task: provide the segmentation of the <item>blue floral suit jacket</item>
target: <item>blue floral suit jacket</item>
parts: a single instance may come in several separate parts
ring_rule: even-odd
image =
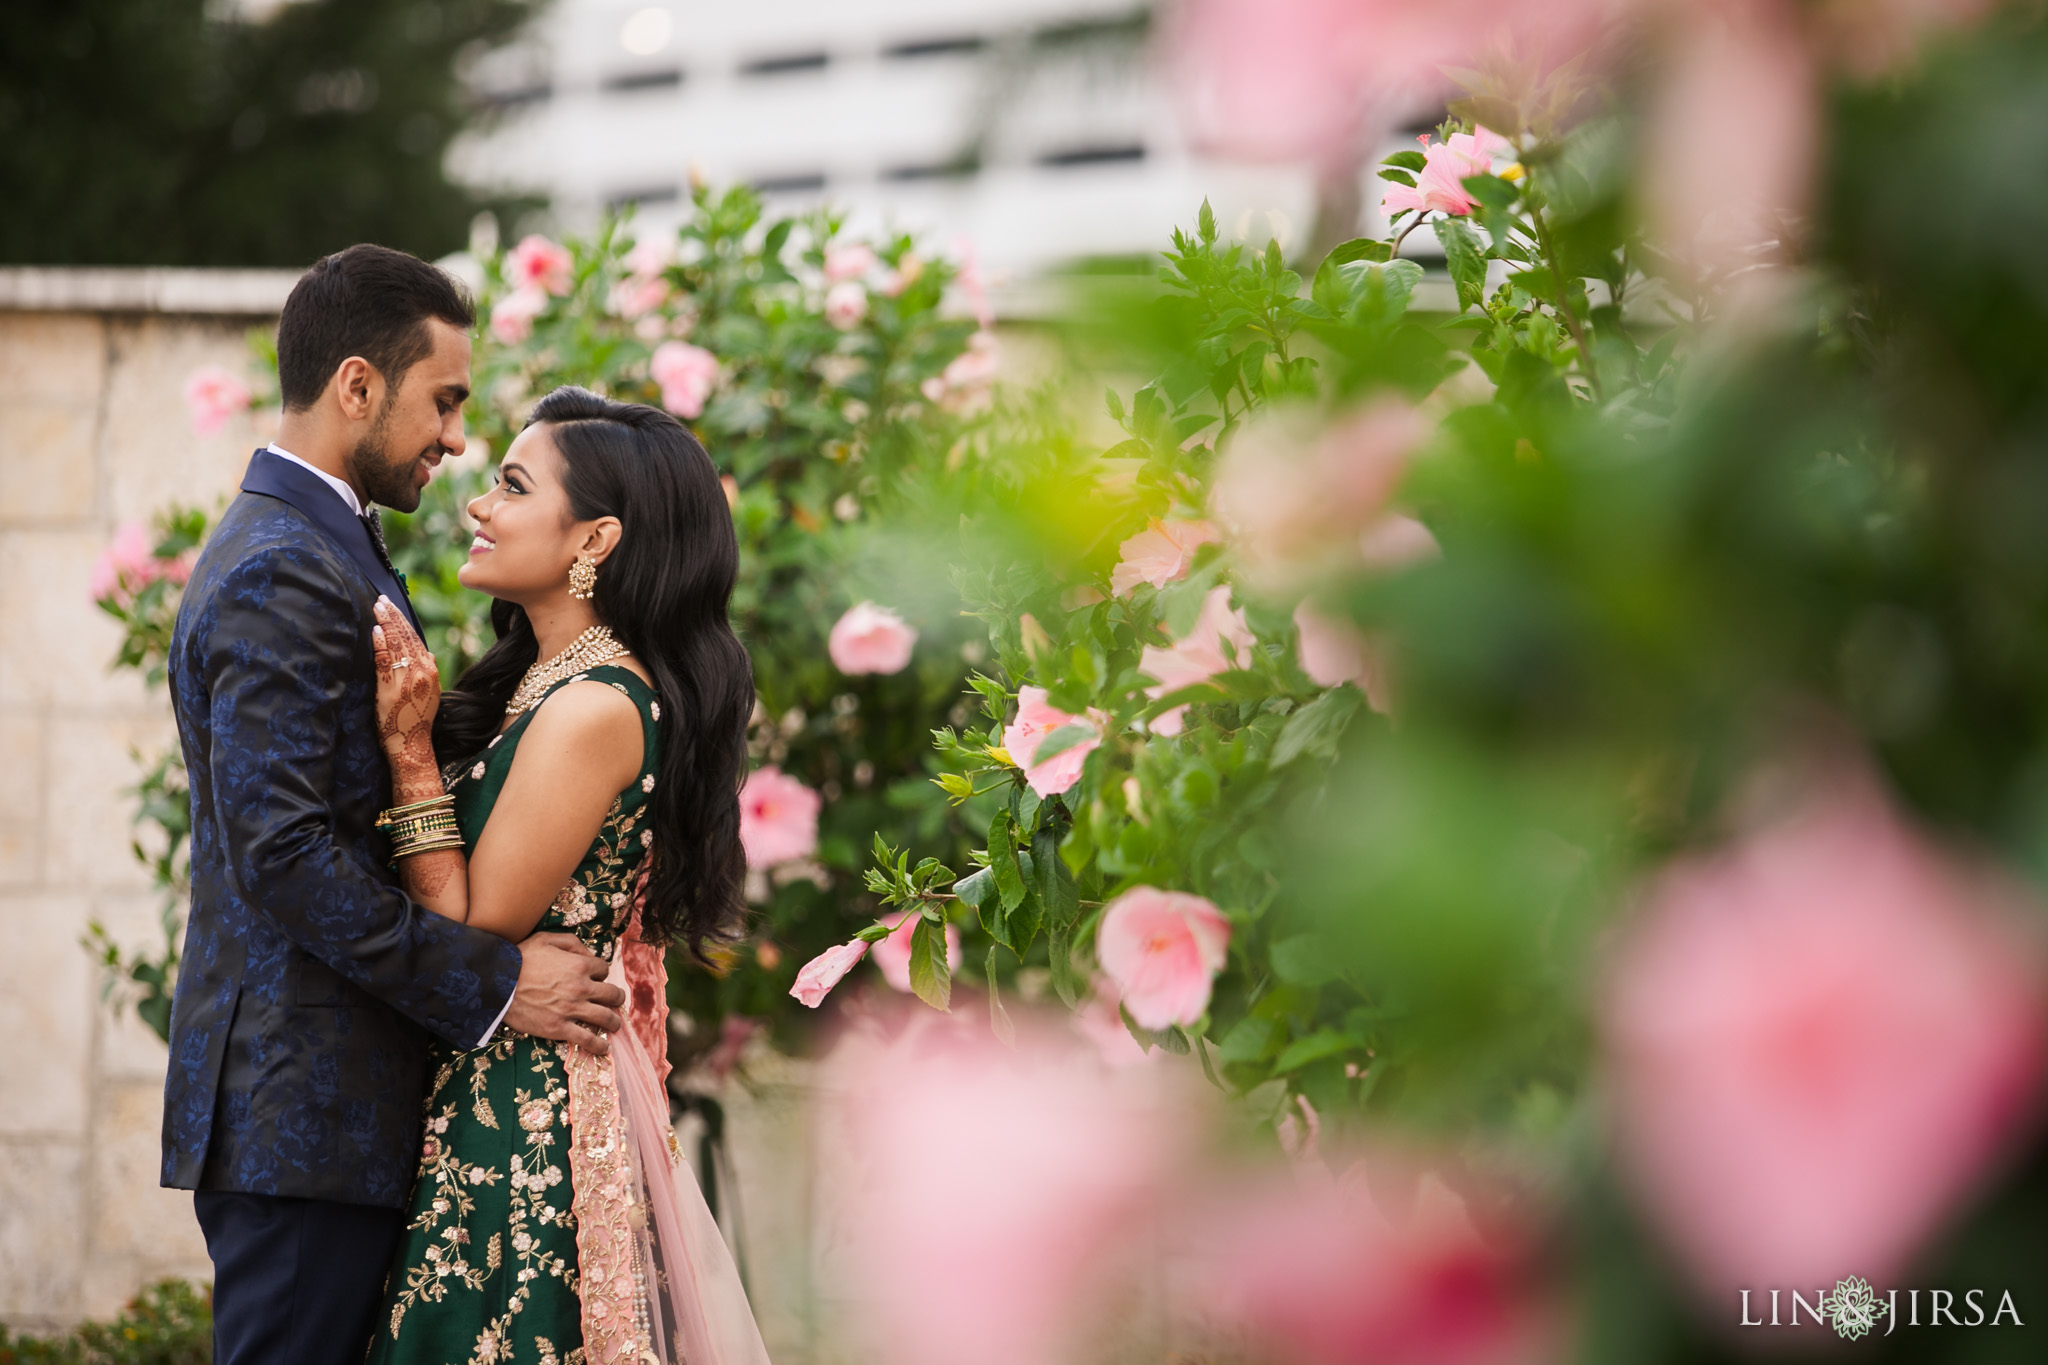
[[[163,1184],[400,1207],[416,1166],[428,1034],[474,1047],[508,1002],[519,972],[519,950],[495,936],[436,916],[404,895],[387,866],[389,846],[371,825],[390,795],[388,767],[378,740],[369,634],[377,594],[406,602],[362,524],[315,475],[266,451],[257,451],[240,494],[209,539],[185,589],[168,660],[172,693],[190,785],[192,906],[172,1015],[161,1172]]]

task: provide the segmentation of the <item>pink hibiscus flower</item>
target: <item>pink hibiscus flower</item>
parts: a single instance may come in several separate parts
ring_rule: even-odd
[[[1865,774],[1831,773],[1792,817],[1746,835],[1725,851],[1680,861],[1662,875],[1610,963],[1602,1011],[1620,1150],[1656,1219],[1710,1292],[1732,1303],[1737,1285],[1822,1285],[1848,1272],[1886,1283],[1978,1184],[1997,1155],[2024,1131],[2048,1056],[2048,996],[2041,943],[2025,926],[2031,910],[2011,884],[1942,852],[1900,819]]]
[[[895,611],[864,601],[848,609],[834,625],[828,635],[828,654],[839,671],[848,675],[893,674],[909,665],[918,635]]]
[[[762,868],[810,856],[816,850],[818,817],[823,801],[817,792],[771,765],[757,769],[748,776],[740,795],[740,837],[750,867]]]
[[[670,340],[657,347],[650,358],[650,375],[660,389],[663,408],[690,421],[700,416],[717,381],[719,370],[717,358],[708,350],[686,342]]]
[[[1099,746],[1106,716],[1092,709],[1085,717],[1072,715],[1049,705],[1047,689],[1031,685],[1020,686],[1018,716],[1003,730],[1002,745],[1022,770],[1031,789],[1041,797],[1066,792],[1079,780],[1087,754]],[[1088,736],[1042,761],[1035,757],[1047,738],[1055,731],[1069,725],[1081,725],[1091,730]]]
[[[1196,895],[1140,885],[1120,895],[1106,908],[1098,930],[1097,951],[1102,968],[1120,991],[1123,1008],[1143,1027],[1155,1030],[1194,1023],[1207,1010],[1213,979],[1225,964],[1231,931],[1229,922],[1211,901]]]
[[[195,370],[186,381],[184,395],[193,431],[202,437],[214,434],[233,416],[248,409],[252,400],[251,390],[239,377],[222,367],[210,365]]]
[[[1127,596],[1142,581],[1157,588],[1186,577],[1199,547],[1221,538],[1217,529],[1210,521],[1190,519],[1155,520],[1150,521],[1147,529],[1125,540],[1120,547],[1121,559],[1112,572],[1111,587],[1113,596]]]
[[[505,257],[504,267],[506,276],[516,289],[533,289],[557,296],[566,295],[570,290],[573,259],[567,248],[539,234],[530,234],[519,242]]]

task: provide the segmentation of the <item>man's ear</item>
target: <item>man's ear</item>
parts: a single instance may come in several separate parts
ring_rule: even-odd
[[[334,382],[337,400],[343,416],[351,421],[367,421],[378,409],[382,395],[383,377],[369,362],[358,356],[351,356],[343,361],[335,373]]]
[[[617,517],[605,516],[594,520],[577,553],[589,556],[594,564],[601,564],[616,549],[622,538],[622,525]]]

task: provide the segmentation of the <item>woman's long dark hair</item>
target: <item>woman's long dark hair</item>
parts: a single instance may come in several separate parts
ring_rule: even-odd
[[[727,621],[738,565],[737,537],[717,471],[701,445],[673,416],[652,407],[611,401],[578,387],[564,386],[537,404],[528,423],[545,423],[562,458],[571,513],[579,521],[614,515],[622,523],[622,539],[600,567],[593,604],[596,614],[651,673],[661,701],[662,755],[651,804],[652,862],[639,928],[652,942],[680,942],[701,959],[705,942],[732,936],[741,915],[745,862],[739,835],[738,793],[746,770],[745,731],[754,700],[750,658]],[[435,748],[445,762],[473,755],[497,733],[512,693],[539,653],[536,638],[523,607],[499,599],[490,612],[497,641],[442,699],[434,727]]]

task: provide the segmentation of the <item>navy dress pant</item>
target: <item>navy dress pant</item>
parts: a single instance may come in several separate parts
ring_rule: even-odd
[[[214,1268],[214,1365],[360,1365],[365,1358],[384,1284],[404,1223],[403,1210],[310,1199],[200,1189],[193,1199]]]

